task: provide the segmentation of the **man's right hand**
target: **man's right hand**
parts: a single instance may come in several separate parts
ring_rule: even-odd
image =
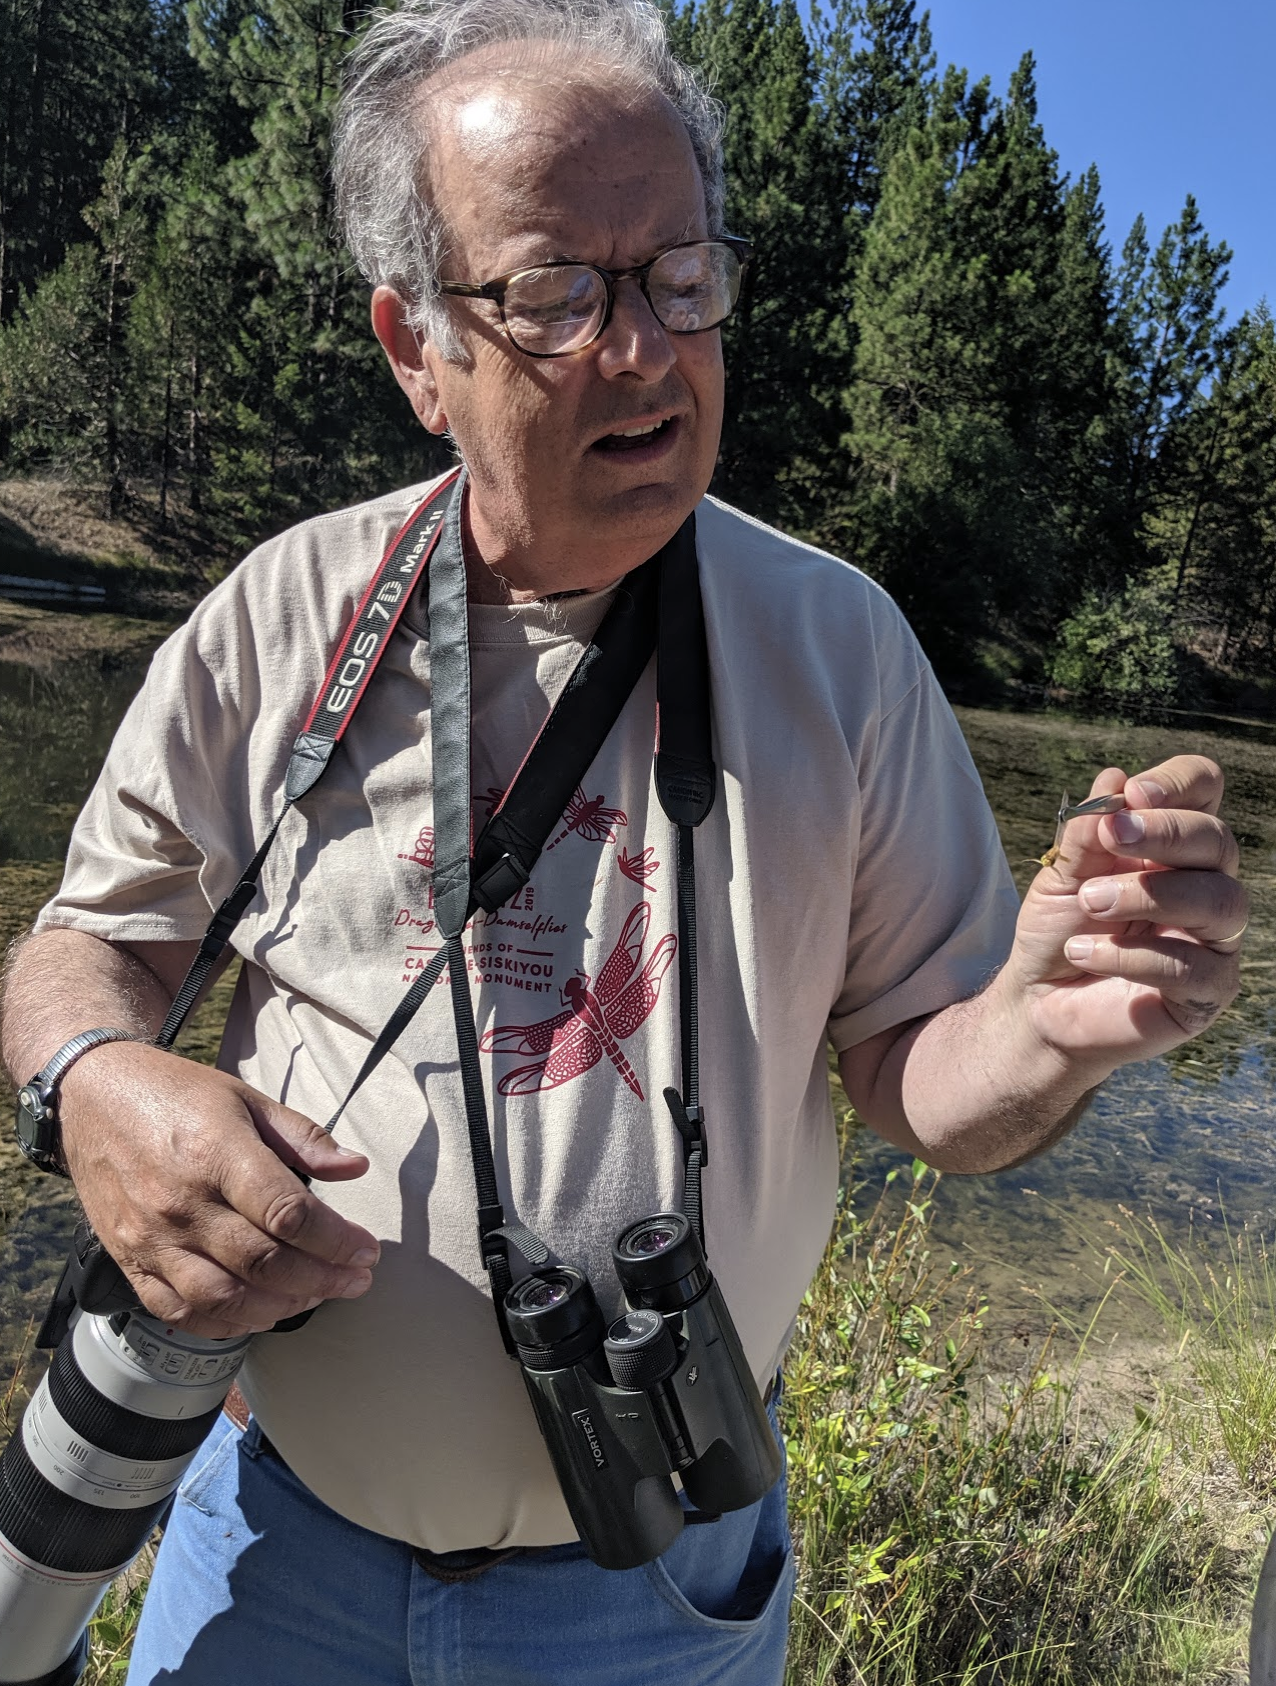
[[[356,1178],[368,1170],[368,1159],[342,1148],[317,1124],[231,1076],[143,1043],[119,1042],[94,1049],[67,1072],[60,1091],[63,1151],[89,1221],[153,1315],[195,1334],[219,1339],[262,1330],[331,1298],[355,1298],[367,1291],[380,1249],[374,1235],[328,1208],[301,1182],[301,1175],[332,1181]]]

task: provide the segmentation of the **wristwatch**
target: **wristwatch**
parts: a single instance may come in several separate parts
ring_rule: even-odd
[[[27,1158],[43,1171],[62,1176],[68,1175],[60,1154],[60,1122],[57,1110],[57,1088],[68,1069],[84,1054],[93,1048],[108,1042],[139,1039],[137,1033],[119,1028],[98,1028],[81,1033],[69,1040],[17,1094],[16,1131],[18,1144]]]

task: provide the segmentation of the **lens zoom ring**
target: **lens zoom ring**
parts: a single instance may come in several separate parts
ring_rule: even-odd
[[[96,1507],[68,1496],[48,1482],[32,1464],[19,1431],[14,1433],[0,1459],[0,1532],[13,1548],[49,1570],[78,1573],[107,1572],[131,1560],[142,1546],[168,1502],[167,1498],[141,1509],[119,1510]]]
[[[74,1355],[72,1339],[60,1342],[49,1370],[50,1396],[60,1415],[77,1434],[92,1445],[115,1456],[160,1462],[196,1450],[220,1415],[221,1405],[192,1418],[172,1420],[154,1418],[128,1410],[103,1396],[84,1375]]]

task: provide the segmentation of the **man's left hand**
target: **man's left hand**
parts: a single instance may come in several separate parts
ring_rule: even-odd
[[[1070,1062],[1107,1069],[1159,1055],[1207,1027],[1238,994],[1240,939],[1248,918],[1248,894],[1236,880],[1239,851],[1232,833],[1218,817],[1224,785],[1219,767],[1204,757],[1182,754],[1131,778],[1111,767],[1095,778],[1091,796],[1123,793],[1127,808],[1113,815],[1077,817],[1066,825],[1058,858],[1037,875],[1024,900],[1010,957],[999,982],[1019,989],[1035,1035]]]

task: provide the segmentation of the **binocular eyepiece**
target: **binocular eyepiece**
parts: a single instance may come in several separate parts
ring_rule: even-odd
[[[567,1265],[542,1270],[516,1284],[505,1297],[505,1313],[538,1421],[573,1521],[592,1559],[605,1569],[633,1568],[663,1553],[678,1535],[686,1518],[671,1478],[675,1472],[696,1509],[713,1516],[755,1503],[780,1475],[779,1451],[725,1302],[709,1269],[696,1234],[683,1214],[663,1212],[629,1225],[615,1240],[611,1257],[629,1309],[607,1326],[587,1277]]]

